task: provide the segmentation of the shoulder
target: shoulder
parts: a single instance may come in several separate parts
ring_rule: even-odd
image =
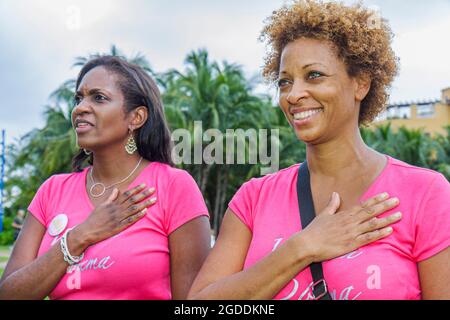
[[[159,181],[165,181],[168,187],[174,184],[196,183],[194,179],[190,174],[190,173],[183,169],[177,168],[164,163],[156,162],[152,162],[150,168],[150,169]]]
[[[39,189],[42,189],[48,191],[54,191],[54,190],[63,188],[68,185],[73,186],[75,181],[77,181],[84,176],[85,172],[89,169],[87,168],[80,172],[65,173],[55,174],[46,179]]]
[[[252,178],[243,184],[235,194],[235,200],[243,197],[248,199],[255,204],[259,202],[259,198],[266,193],[269,192],[273,193],[279,190],[290,190],[291,185],[296,183],[297,179],[298,171],[300,164],[296,164],[289,167],[280,170],[274,173],[266,175],[262,177],[258,177]]]
[[[77,198],[79,190],[81,178],[85,176],[85,170],[79,172],[59,174],[55,174],[46,179],[39,187],[27,209],[46,227],[49,216],[60,203],[67,199]]]
[[[415,207],[414,211],[421,210],[426,207],[437,205],[443,208],[448,208],[448,200],[450,196],[450,184],[443,174],[433,170],[412,165],[406,163],[397,159],[389,158],[389,167],[383,175],[382,184],[384,190],[392,190],[392,192],[401,196],[409,203]]]
[[[295,164],[291,166],[280,170],[274,173],[270,174],[260,177],[253,178],[243,184],[243,186],[261,189],[264,188],[271,188],[295,182],[298,174],[298,169],[301,164]]]
[[[288,195],[296,183],[299,164],[297,164],[278,171],[278,172],[266,175],[262,177],[253,178],[243,184],[235,194],[229,203],[229,207],[243,222],[250,230],[253,230],[256,215],[260,212],[258,208],[262,205],[267,204],[267,201],[273,201],[275,206],[280,205],[280,197]]]
[[[394,158],[388,156],[388,158],[390,169],[390,174],[400,181],[404,183],[406,182],[411,183],[416,186],[423,185],[428,185],[438,183],[450,186],[446,178],[440,173],[431,169],[415,166]]]

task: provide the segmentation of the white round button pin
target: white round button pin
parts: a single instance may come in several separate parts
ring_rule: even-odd
[[[67,215],[63,214],[58,214],[58,215],[54,217],[50,224],[48,228],[48,233],[52,236],[56,236],[60,234],[66,227],[68,223],[68,219]]]

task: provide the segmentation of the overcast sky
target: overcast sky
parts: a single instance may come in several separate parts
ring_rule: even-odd
[[[130,0],[126,1],[86,0],[79,1],[53,0],[0,0],[0,129],[7,129],[7,142],[11,142],[32,129],[43,126],[43,108],[48,102],[49,94],[67,79],[75,77],[78,69],[70,69],[75,57],[97,52],[108,52],[111,44],[116,44],[127,56],[141,52],[147,57],[155,71],[160,72],[172,68],[182,68],[184,58],[189,51],[200,48],[207,48],[212,58],[241,64],[248,76],[259,73],[263,61],[264,47],[257,39],[264,19],[285,1],[279,0]],[[395,81],[390,102],[396,102],[440,98],[442,89],[450,86],[450,0],[364,0],[365,5],[378,7],[382,16],[388,19],[395,34],[394,50],[401,60],[401,74]]]

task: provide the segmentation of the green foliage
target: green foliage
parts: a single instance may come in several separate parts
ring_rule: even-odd
[[[188,129],[194,137],[194,121],[201,121],[204,130],[211,129],[217,129],[225,135],[226,129],[269,129],[273,127],[271,122],[276,116],[269,97],[253,95],[253,84],[246,79],[240,66],[226,62],[220,63],[210,61],[206,49],[190,52],[185,60],[185,71],[171,70],[158,76],[158,82],[162,88],[166,115],[172,130],[181,128]],[[196,180],[212,215],[214,228],[217,229],[225,209],[225,205],[243,181],[243,179],[259,174],[259,165],[202,164],[198,165],[182,164],[183,168],[189,171]],[[249,148],[247,141],[245,147],[246,157],[248,158]],[[226,159],[227,147],[223,147],[223,159]]]
[[[413,165],[432,169],[441,173],[450,181],[450,126],[446,126],[447,135],[437,135],[433,137],[429,134],[425,133],[423,129],[408,129],[404,127],[400,127],[397,131],[392,130],[391,125],[387,124],[371,129],[361,128],[361,134],[365,142],[374,149],[382,153],[387,154],[393,157]]]
[[[3,220],[3,230],[0,234],[0,245],[8,245],[13,243],[14,239],[14,230],[11,225],[14,219],[13,217],[7,217],[5,216]]]
[[[284,168],[304,160],[306,156],[305,144],[298,140],[281,110],[273,106],[270,97],[253,93],[255,83],[246,78],[240,66],[226,62],[219,63],[210,60],[206,50],[193,51],[186,56],[184,70],[171,70],[157,75],[152,71],[145,57],[140,55],[128,59],[113,45],[110,53],[138,64],[154,77],[161,88],[166,117],[172,130],[183,128],[189,130],[193,135],[195,121],[202,121],[204,130],[214,128],[224,133],[229,129],[279,129],[280,168]],[[74,94],[75,79],[69,79],[50,95],[50,105],[45,107],[44,116],[46,125],[41,129],[33,129],[16,143],[8,147],[6,192],[10,203],[6,211],[5,232],[0,234],[0,244],[8,244],[12,242],[13,232],[11,225],[12,213],[28,206],[39,186],[52,174],[71,171],[71,159],[78,149],[76,145],[76,136],[71,124],[72,101]],[[362,128],[361,134],[366,143],[374,149],[411,164],[439,171],[450,180],[450,126],[446,127],[447,135],[439,135],[432,137],[421,130],[411,130],[404,128],[394,131],[389,124],[372,129]],[[240,186],[251,178],[260,175],[261,164],[230,165],[226,164],[203,164],[181,164],[182,168],[188,170],[198,183],[211,213],[214,229],[217,230],[228,202]],[[77,57],[73,66],[80,67],[90,58],[100,55],[96,54],[86,57]],[[248,160],[249,147],[247,142],[245,146]],[[224,146],[224,156],[227,151]]]

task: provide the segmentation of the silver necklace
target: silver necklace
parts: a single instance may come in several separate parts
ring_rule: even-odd
[[[91,167],[89,174],[92,184],[92,185],[89,190],[89,194],[90,193],[92,197],[97,198],[102,196],[106,191],[107,190],[114,186],[122,183],[132,176],[139,166],[143,158],[141,157],[137,165],[136,166],[128,176],[120,181],[110,185],[111,186],[105,186],[103,183],[99,182],[95,182],[93,176],[93,167]],[[99,193],[95,193],[94,194],[93,189],[98,186],[100,186],[102,191]]]

